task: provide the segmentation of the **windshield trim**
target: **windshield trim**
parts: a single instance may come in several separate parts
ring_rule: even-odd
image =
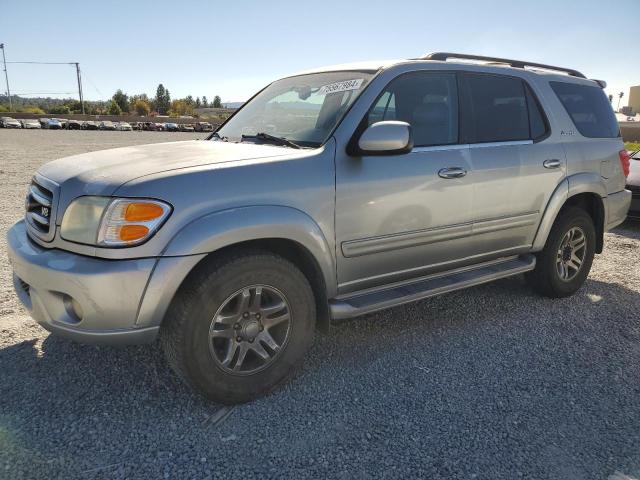
[[[356,72],[367,73],[372,75],[357,97],[349,106],[343,114],[337,121],[335,125],[323,142],[309,146],[303,144],[310,142],[296,142],[307,148],[322,148],[333,136],[336,130],[362,95],[369,87],[375,78],[380,74],[383,69],[381,68],[377,70],[361,69],[353,69],[321,71],[317,72],[296,74],[279,78],[271,82],[251,96],[248,100],[213,131],[205,140],[211,140],[218,131],[240,111],[256,97],[274,83],[281,80],[292,78],[326,73],[351,72]]]

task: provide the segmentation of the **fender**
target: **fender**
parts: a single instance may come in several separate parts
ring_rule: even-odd
[[[569,198],[582,193],[594,193],[603,198],[607,197],[606,187],[599,174],[593,173],[579,173],[565,178],[556,188],[550,198],[537,231],[532,247],[532,251],[540,251],[543,249],[550,231],[561,209]]]
[[[292,240],[306,248],[315,259],[322,273],[329,298],[336,294],[336,271],[334,254],[318,224],[306,213],[291,207],[275,205],[264,205],[233,208],[204,215],[188,224],[173,237],[161,255],[166,257],[207,254],[228,246],[250,240],[273,238]]]

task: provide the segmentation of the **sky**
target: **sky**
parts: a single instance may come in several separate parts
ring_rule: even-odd
[[[159,82],[169,89],[172,98],[219,95],[224,102],[243,101],[274,79],[306,69],[352,61],[410,58],[438,50],[519,59],[577,69],[588,77],[606,80],[610,94],[625,93],[621,106],[626,104],[630,85],[640,85],[640,36],[622,27],[633,25],[640,16],[640,0],[489,0],[299,1],[197,1],[193,0],[79,1],[0,0],[0,43],[5,43],[6,61],[80,62],[86,100],[108,100],[119,87],[127,94],[146,93],[153,97]],[[77,97],[76,68],[69,65],[25,65],[8,63],[7,67],[12,95]],[[0,91],[6,91],[4,78],[0,78]]]

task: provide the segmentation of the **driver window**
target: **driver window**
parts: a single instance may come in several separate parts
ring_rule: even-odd
[[[408,122],[413,128],[414,143],[416,147],[454,144],[458,143],[458,98],[456,77],[455,73],[443,73],[413,72],[400,76],[389,83],[385,90],[375,103],[368,115],[368,125],[385,120],[398,120]]]

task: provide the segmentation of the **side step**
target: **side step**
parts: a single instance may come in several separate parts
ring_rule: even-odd
[[[376,311],[457,290],[520,274],[535,269],[536,257],[530,253],[516,257],[510,257],[497,261],[485,263],[436,275],[416,279],[403,283],[399,283],[379,289],[356,293],[346,297],[339,297],[328,302],[332,319],[342,319],[355,317]]]

